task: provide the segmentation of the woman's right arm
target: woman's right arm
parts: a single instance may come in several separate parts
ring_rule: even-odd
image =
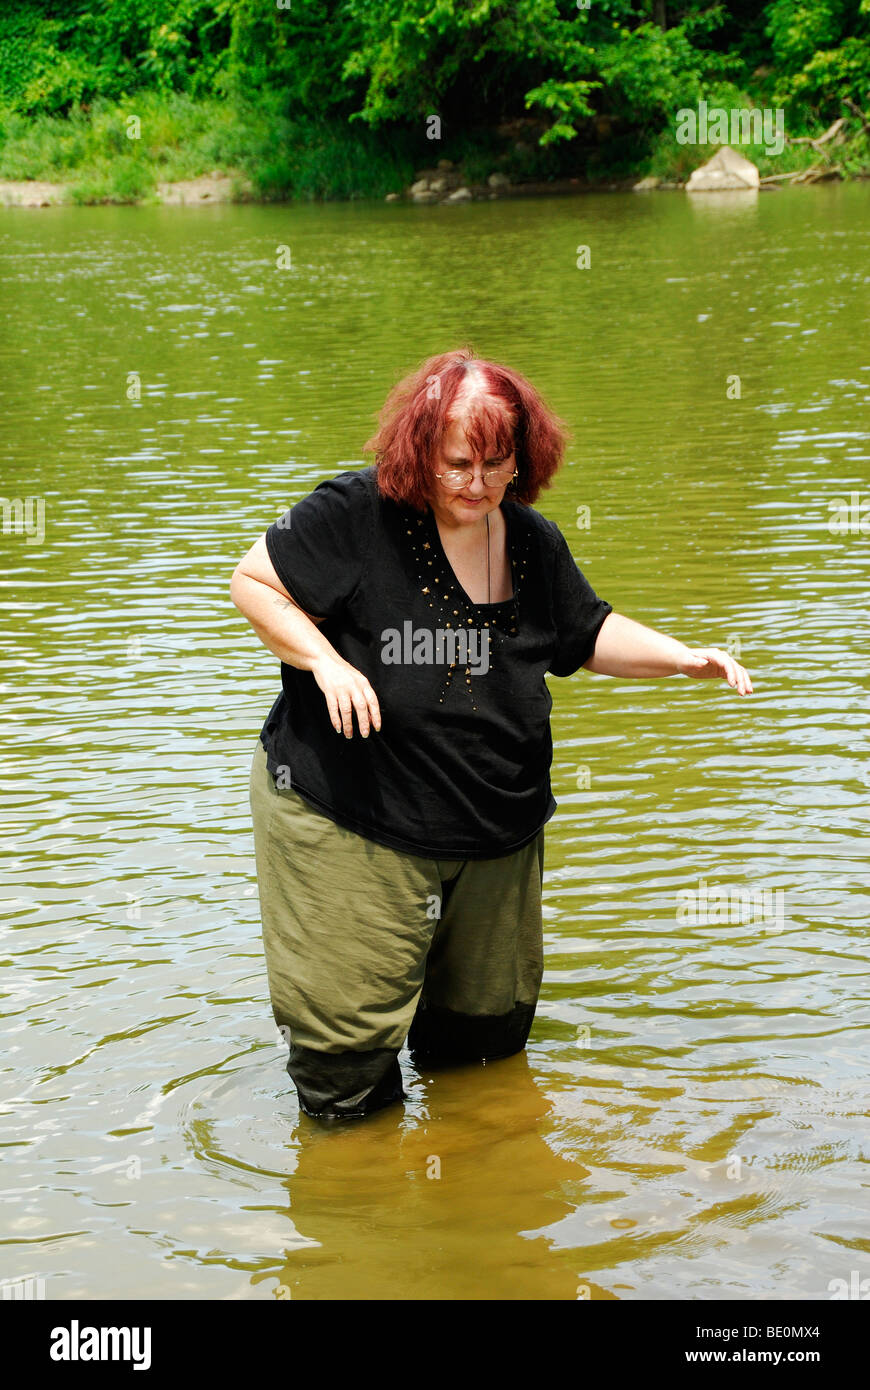
[[[333,727],[347,737],[353,735],[353,709],[356,713],[361,735],[367,738],[371,725],[379,732],[381,720],[377,697],[366,677],[342,658],[318,629],[317,623],[324,620],[306,614],[294,601],[277,576],[267,550],[265,536],[261,536],[236,567],[230,585],[231,599],[250,624],[261,642],[285,664],[311,672],[324,695]]]

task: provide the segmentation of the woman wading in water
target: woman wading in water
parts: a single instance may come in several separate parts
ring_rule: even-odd
[[[373,441],[376,464],[323,482],[263,534],[234,571],[231,598],[281,665],[282,691],[267,717],[254,755],[250,788],[263,933],[273,1013],[290,1049],[287,1067],[305,1113],[323,1119],[362,1116],[404,1098],[397,1055],[407,1039],[415,1063],[492,1060],[524,1049],[534,1015],[543,971],[541,896],[545,825],[555,810],[549,776],[552,752],[546,672],[566,677],[580,669],[617,677],[722,677],[742,695],[752,692],[748,672],[721,649],[695,650],[613,611],[581,574],[559,529],[532,507],[561,464],[566,433],[528,381],[515,372],[462,350],[431,358],[390,393]]]

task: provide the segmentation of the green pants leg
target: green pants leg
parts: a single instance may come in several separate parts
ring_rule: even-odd
[[[441,914],[428,955],[423,989],[407,1040],[416,1060],[459,1060],[492,1059],[513,1054],[525,1046],[533,1020],[543,972],[541,895],[544,859],[544,831],[530,845],[505,858],[463,862],[455,871],[441,861],[443,902]]]
[[[397,852],[339,826],[291,789],[277,787],[258,742],[253,761],[250,788],[264,944],[273,1014],[290,1047],[288,1068],[304,1112],[324,1119],[364,1115],[404,1097],[397,1054],[406,1041],[421,1057],[454,1059],[505,1056],[524,1047],[535,1009],[542,972],[541,884],[544,834],[515,854],[486,861],[440,861]]]

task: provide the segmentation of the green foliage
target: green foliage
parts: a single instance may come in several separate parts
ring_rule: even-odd
[[[631,31],[623,30],[613,42],[602,44],[598,52],[598,69],[611,96],[616,98],[621,108],[633,111],[638,124],[654,123],[658,126],[682,107],[695,106],[701,97],[709,97],[711,85],[736,66],[733,56],[698,47],[693,42],[693,25],[685,23],[665,31],[653,24],[645,23]],[[711,25],[718,20],[721,7],[705,16]]]
[[[138,161],[127,158],[95,171],[93,170],[79,175],[68,188],[70,200],[77,203],[136,203],[147,197],[153,190],[155,181],[153,173]]]
[[[771,40],[773,61],[787,73],[799,71],[819,49],[827,47],[836,41],[841,31],[846,11],[856,8],[844,0],[783,0],[775,0],[767,6],[768,21],[766,31]]]
[[[819,132],[819,123],[843,114],[843,97],[870,106],[870,0],[768,0],[768,4],[607,0],[493,0],[288,0],[284,9],[274,0],[7,0],[0,36],[0,169],[6,177],[59,177],[77,171],[77,196],[125,198],[165,177],[190,177],[216,166],[246,170],[263,196],[355,196],[399,189],[420,165],[434,163],[426,122],[435,115],[442,123],[438,154],[462,162],[466,179],[481,180],[495,167],[515,178],[552,178],[569,173],[614,174],[649,166],[675,175],[696,161],[697,151],[676,145],[672,132],[676,110],[697,104],[785,106],[790,133]],[[123,119],[131,113],[142,117],[142,142],[128,142]]]
[[[325,122],[321,124],[288,127],[286,140],[280,143],[272,142],[252,171],[254,189],[261,197],[279,199],[290,197],[301,200],[336,198],[380,197],[407,184],[413,176],[414,164],[412,159],[402,157],[401,152],[364,132],[349,131],[344,123],[334,126]]]
[[[870,0],[816,0],[811,4],[804,0],[775,0],[768,8],[767,30],[778,69],[778,79],[774,99],[786,107],[790,115],[803,113],[809,108],[817,111],[822,119],[833,119],[841,113],[842,98],[847,96],[862,107],[870,97]]]
[[[603,84],[589,81],[561,82],[549,78],[546,82],[526,93],[525,102],[527,107],[538,105],[549,111],[556,113],[556,119],[540,138],[541,145],[545,146],[559,140],[569,140],[576,137],[577,131],[574,122],[579,118],[594,115],[593,109],[587,99],[590,92]]]

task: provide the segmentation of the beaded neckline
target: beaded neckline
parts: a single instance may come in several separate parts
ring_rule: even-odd
[[[520,615],[519,601],[528,558],[528,537],[519,539],[506,511],[507,547],[514,588],[513,597],[490,604],[477,604],[472,601],[460,584],[444,551],[434,514],[430,508],[423,516],[405,510],[402,514],[402,528],[411,552],[414,572],[421,592],[439,625],[448,629],[476,628],[489,631],[490,669],[495,651],[502,650],[510,639],[518,634]],[[464,687],[471,701],[472,711],[477,712],[470,667],[465,665]],[[447,669],[447,677],[439,696],[439,702],[444,703],[450,688],[456,664],[455,660]]]

